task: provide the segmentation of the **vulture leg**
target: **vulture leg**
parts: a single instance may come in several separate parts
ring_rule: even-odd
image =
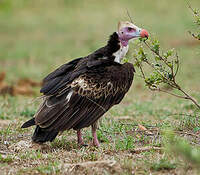
[[[77,138],[78,144],[83,145],[84,143],[83,142],[81,130],[77,130]]]
[[[78,130],[77,131],[77,140],[79,145],[83,146],[87,146],[87,144],[84,144],[82,137],[82,134],[80,129]]]
[[[96,131],[97,127],[97,123],[96,121],[93,125],[92,123],[92,130],[93,142],[93,146],[99,147],[100,146],[97,136]]]

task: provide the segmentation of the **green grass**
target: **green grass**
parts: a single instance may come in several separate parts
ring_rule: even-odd
[[[177,166],[173,163],[172,163],[165,159],[162,159],[158,162],[152,163],[151,168],[156,171],[165,170],[169,170],[177,168],[175,167]]]
[[[3,163],[9,163],[13,162],[12,156],[11,158],[10,156],[4,157],[6,156],[3,157],[0,153],[0,162]]]
[[[136,70],[134,82],[128,93],[121,103],[107,112],[101,120],[97,134],[101,144],[101,148],[95,148],[90,145],[92,141],[91,128],[83,129],[84,140],[88,147],[81,147],[77,145],[75,131],[66,131],[57,137],[54,142],[43,145],[30,144],[31,138],[34,128],[20,129],[23,122],[31,118],[37,110],[40,100],[33,100],[39,95],[39,88],[34,88],[35,95],[30,97],[20,96],[0,96],[0,172],[7,174],[70,174],[107,174],[198,174],[198,168],[196,164],[200,158],[192,155],[199,150],[200,130],[200,113],[190,101],[180,99],[161,93],[152,93],[145,87],[142,79],[136,74],[140,72]],[[30,1],[22,0],[15,1],[11,0],[1,0],[0,5],[0,72],[6,71],[6,83],[11,85],[21,78],[29,78],[39,82],[46,75],[60,65],[78,57],[87,55],[105,44],[110,34],[116,31],[118,20],[128,20],[126,13],[127,7],[136,24],[148,30],[150,34],[158,38],[164,50],[174,47],[178,50],[181,63],[180,71],[177,77],[179,84],[200,102],[200,83],[199,79],[200,71],[200,45],[186,31],[195,29],[191,12],[187,7],[186,1],[179,0],[173,1],[122,0],[116,1],[78,0],[74,1],[70,0],[49,1],[45,0]],[[174,148],[169,149],[164,130],[173,130],[177,137],[187,140],[187,144],[177,143],[178,155],[174,153]],[[134,51],[134,46],[131,42],[127,58],[132,58]],[[200,0],[192,0],[191,5],[200,8]],[[151,149],[137,152],[136,150],[148,147],[162,148],[161,150]],[[115,161],[115,164],[103,163],[97,161],[109,161]],[[140,130],[138,124],[143,125],[148,131]],[[95,162],[91,167],[88,161]]]

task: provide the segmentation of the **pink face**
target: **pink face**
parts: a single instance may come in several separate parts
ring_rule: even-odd
[[[135,38],[141,37],[144,38],[148,38],[148,32],[144,29],[142,29],[138,27],[131,23],[127,22],[124,23],[120,24],[119,23],[119,27],[118,32],[119,38],[122,44],[123,45],[127,45],[129,40]]]

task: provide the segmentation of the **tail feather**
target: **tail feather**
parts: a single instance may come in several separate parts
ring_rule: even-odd
[[[52,142],[58,134],[59,132],[60,131],[50,130],[52,131],[46,130],[45,129],[38,127],[40,126],[37,126],[34,133],[32,137],[33,142],[39,143],[43,143],[48,141]]]
[[[58,135],[59,131],[52,130],[48,130],[40,127],[37,125],[33,135],[32,138],[33,142],[39,143],[43,143],[48,141],[52,142],[55,138]],[[21,128],[26,128],[32,126],[36,124],[35,122],[35,118],[33,118],[29,120],[22,125]]]
[[[29,120],[22,125],[21,128],[25,128],[35,125],[35,118],[33,118]]]

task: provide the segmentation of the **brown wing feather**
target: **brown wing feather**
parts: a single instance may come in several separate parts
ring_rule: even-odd
[[[47,98],[40,111],[35,117],[36,122],[40,127],[49,129],[50,130],[55,129],[53,130],[61,131],[72,128],[76,129],[80,129],[91,125],[97,120],[107,111],[114,105],[119,103],[123,98],[126,93],[130,87],[133,79],[133,75],[134,71],[132,64],[126,63],[124,65],[116,66],[108,66],[104,72],[96,73],[92,72],[88,72],[81,75],[77,78],[73,80],[71,84],[67,86],[67,91],[63,91],[61,96],[54,96],[50,98]],[[67,99],[67,95],[72,91],[73,93],[70,98],[71,99]],[[47,104],[56,104],[52,106],[48,106]]]

